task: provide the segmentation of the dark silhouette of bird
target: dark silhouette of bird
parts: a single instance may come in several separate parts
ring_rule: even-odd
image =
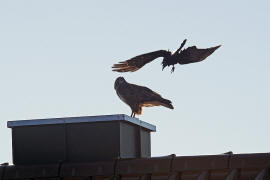
[[[231,151],[229,151],[222,154],[230,155],[233,155],[233,152]]]
[[[115,81],[114,87],[119,98],[129,106],[130,106],[132,113],[131,112],[131,117],[135,117],[135,113],[136,114],[140,115],[142,112],[142,107],[163,106],[171,109],[175,109],[174,108],[171,103],[171,101],[163,98],[157,93],[146,87],[128,83],[123,77],[118,77]]]
[[[180,48],[179,48],[173,53],[168,50],[168,51],[164,50],[160,50],[140,55],[134,57],[128,60],[120,62],[119,63],[112,66],[113,70],[113,71],[122,72],[132,72],[136,71],[141,68],[146,64],[152,61],[157,58],[162,57],[163,57],[162,66],[162,70],[167,66],[173,66],[170,72],[174,72],[175,68],[174,65],[178,63],[181,65],[198,62],[202,61],[205,59],[221,46],[221,45],[209,48],[203,49],[199,49],[195,46],[188,47],[187,49],[181,50],[185,44],[186,42],[186,38],[181,44]]]

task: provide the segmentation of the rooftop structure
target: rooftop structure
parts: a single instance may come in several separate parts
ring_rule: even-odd
[[[150,132],[157,131],[155,126],[139,120],[139,119],[120,114],[120,115],[93,116],[81,117],[59,118],[35,120],[12,121],[8,122],[8,127],[12,129],[13,161],[14,165],[4,164],[0,165],[0,180],[54,180],[58,179],[67,180],[270,180],[270,153],[240,154],[227,153],[216,155],[184,156],[175,156],[174,154],[162,157],[151,157],[151,147]]]
[[[88,180],[151,180],[221,180],[269,180],[270,157],[270,153],[260,153],[256,154],[228,154],[216,155],[194,156],[181,156],[177,157],[173,155],[162,157],[143,158],[121,159],[116,159],[112,161],[85,163],[65,163],[41,165],[13,166],[0,166],[0,180],[40,179],[55,180],[55,178],[66,180],[79,180],[83,179]]]
[[[31,120],[9,121],[6,125],[12,129],[13,162],[15,165],[38,164],[50,164],[62,162],[90,162],[110,160],[117,158],[132,158],[151,157],[151,150],[150,133],[156,130],[155,126],[140,120],[136,118],[132,118],[126,115],[119,114],[117,115],[89,116],[79,117],[58,118]]]

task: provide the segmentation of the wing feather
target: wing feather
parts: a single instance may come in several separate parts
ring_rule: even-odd
[[[181,64],[187,64],[197,62],[203,61],[205,59],[210,55],[217,49],[221,46],[221,45],[213,47],[204,49],[199,49],[195,46],[192,46],[187,48],[180,52],[179,57],[178,63]]]
[[[146,64],[152,61],[157,58],[161,57],[165,57],[170,55],[172,54],[168,51],[163,50],[160,50],[152,52],[136,56],[128,60],[120,62],[117,64],[112,65],[113,71],[122,72],[132,72],[136,71],[142,67]]]
[[[131,84],[129,85],[133,88],[130,89],[133,89],[137,91],[137,95],[138,94],[145,99],[154,97],[157,98],[155,97],[161,98],[161,95],[147,87],[143,86],[140,86],[135,84]]]
[[[137,95],[136,99],[137,99],[141,107],[142,106],[149,107],[154,106],[158,106],[160,105],[171,109],[175,108],[172,105],[170,100],[165,99],[159,94],[152,90],[148,88],[143,86],[139,86],[134,84],[129,84],[133,87],[131,88],[136,91],[136,95]]]

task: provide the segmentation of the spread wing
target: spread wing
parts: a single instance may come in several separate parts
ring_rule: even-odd
[[[205,59],[210,55],[217,49],[221,46],[221,45],[213,47],[204,49],[199,49],[195,46],[192,46],[187,48],[180,52],[178,62],[180,64],[187,64],[197,62],[199,62]]]
[[[132,72],[136,71],[142,67],[146,64],[152,61],[157,58],[162,57],[170,56],[171,54],[171,52],[163,50],[160,50],[156,51],[144,54],[137,56],[134,57],[128,60],[120,62],[117,64],[112,65],[113,71],[122,72]]]

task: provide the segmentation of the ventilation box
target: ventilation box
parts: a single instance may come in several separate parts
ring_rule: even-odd
[[[151,151],[150,132],[157,131],[155,126],[123,114],[118,115],[91,116],[81,117],[58,118],[48,119],[12,121],[7,122],[7,126],[12,129],[13,162],[15,165],[26,164],[48,164],[64,162],[87,162],[104,161],[119,158],[130,158],[151,157]]]

